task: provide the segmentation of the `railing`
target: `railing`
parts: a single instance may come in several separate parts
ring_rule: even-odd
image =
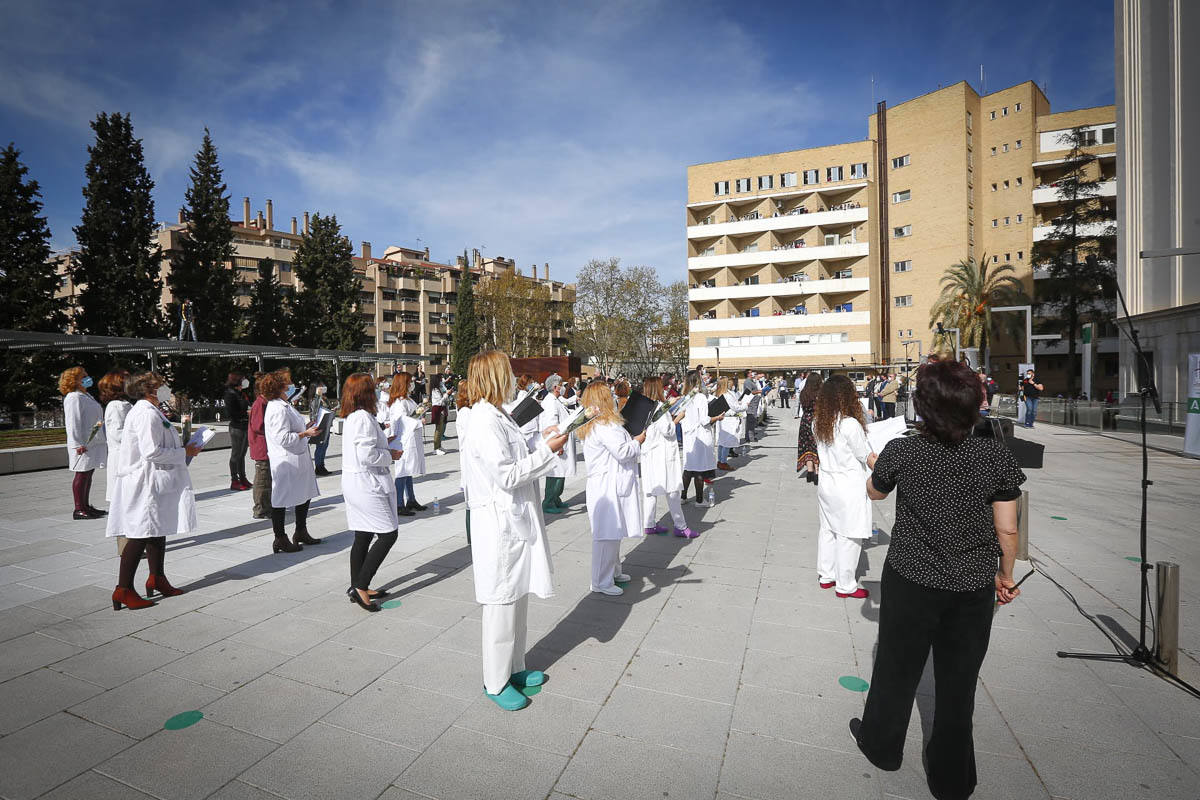
[[[1109,404],[1099,401],[1074,400],[1044,397],[1038,400],[1037,422],[1095,430],[1139,430],[1142,410],[1139,399],[1128,399],[1119,404]],[[1186,403],[1165,402],[1161,414],[1157,413],[1151,404],[1147,409],[1147,427],[1150,432],[1182,435],[1185,431],[1187,412]],[[991,413],[1016,419],[1024,412],[1024,404],[1013,395],[998,394],[993,399]]]

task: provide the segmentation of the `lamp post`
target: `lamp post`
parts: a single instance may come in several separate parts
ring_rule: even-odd
[[[936,326],[937,332],[940,337],[948,332],[953,332],[955,336],[955,348],[954,353],[956,362],[960,360],[960,354],[961,344],[960,329],[956,327],[946,328],[942,322],[938,322]]]

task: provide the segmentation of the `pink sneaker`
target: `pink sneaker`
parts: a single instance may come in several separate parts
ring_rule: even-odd
[[[669,530],[665,527],[660,525],[656,525],[653,527],[648,527],[643,530],[646,535],[657,535],[666,534]]]
[[[691,530],[689,526],[684,528],[674,528],[674,534],[676,537],[687,538],[696,538],[699,534]]]

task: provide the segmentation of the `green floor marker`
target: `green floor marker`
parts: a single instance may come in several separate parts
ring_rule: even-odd
[[[168,719],[163,726],[165,730],[180,730],[192,726],[202,719],[204,715],[200,710],[193,710],[180,713]]]
[[[541,684],[536,686],[530,686],[519,689],[520,692],[527,697],[531,697],[538,694],[542,689]]]
[[[850,676],[848,675],[839,677],[838,681],[841,686],[849,691],[858,692],[866,692],[869,686],[868,682],[856,676]]]
[[[1124,558],[1128,561],[1135,563],[1142,563],[1142,559],[1137,556],[1128,556]]]
[[[391,599],[393,600],[388,600],[382,603],[380,607],[383,609],[391,609],[400,607],[402,603],[400,599]]]
[[[615,581],[614,584],[620,587],[624,587],[629,585],[630,581]]]
[[[1051,516],[1051,519],[1065,521],[1067,520],[1067,518],[1063,516]]]

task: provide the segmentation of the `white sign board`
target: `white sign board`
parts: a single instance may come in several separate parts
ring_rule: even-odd
[[[1187,412],[1185,433],[1184,452],[1189,455],[1200,457],[1200,353],[1191,353],[1188,357],[1188,379]]]

